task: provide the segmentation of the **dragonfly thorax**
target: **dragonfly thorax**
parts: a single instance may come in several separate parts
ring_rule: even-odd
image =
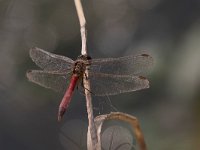
[[[80,55],[75,62],[74,68],[73,69],[73,73],[79,76],[83,75],[86,69],[86,66],[89,65],[88,59],[89,61],[91,58],[91,57],[84,55]]]

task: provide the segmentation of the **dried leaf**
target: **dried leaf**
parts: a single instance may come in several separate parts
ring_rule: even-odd
[[[107,128],[102,132],[101,139],[101,145],[102,149],[107,150],[132,150],[134,143],[133,144],[134,140],[133,137],[129,131],[125,128],[119,125],[114,125]]]
[[[147,149],[146,146],[144,139],[144,137],[140,128],[139,122],[138,122],[137,118],[128,114],[123,113],[119,112],[114,112],[109,114],[103,115],[101,115],[95,118],[95,123],[97,127],[97,133],[99,145],[99,149],[101,148],[107,150],[119,150],[121,147],[126,146],[126,150],[135,148],[133,141],[134,138],[130,138],[131,134],[129,130],[128,129],[126,130],[121,127],[119,127],[113,126],[113,127],[109,129],[103,130],[104,126],[104,124],[108,121],[112,120],[121,121],[130,125],[135,136],[138,146],[140,150],[145,150]],[[113,147],[113,142],[116,145],[114,146]],[[127,139],[125,138],[126,136],[127,138]]]

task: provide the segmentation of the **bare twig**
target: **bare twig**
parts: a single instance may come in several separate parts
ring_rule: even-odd
[[[88,74],[88,69],[86,69],[85,74],[85,76],[83,78],[83,83],[85,88],[86,106],[87,104],[88,121],[89,125],[88,126],[88,132],[87,137],[88,149],[96,150],[97,148],[97,144],[98,144],[96,128],[94,122],[93,110],[92,103],[92,99],[90,91],[90,83],[88,79],[85,78],[88,77],[89,73]],[[82,43],[82,47],[81,54],[83,55],[87,55],[87,50],[86,43],[87,39],[86,26],[86,21],[84,15],[82,6],[81,1],[82,0],[74,0],[78,16],[80,23],[80,28]]]
[[[87,38],[86,35],[87,37],[86,33],[87,35],[86,31],[87,33],[86,28],[86,22],[82,6],[81,1],[82,0],[74,0],[78,16],[80,24],[80,28],[82,43],[82,49],[81,51],[82,55],[87,55],[86,42]]]

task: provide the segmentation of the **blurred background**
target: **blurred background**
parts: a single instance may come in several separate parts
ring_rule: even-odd
[[[149,150],[200,150],[200,79],[200,0],[178,0],[174,1],[164,0],[90,0],[83,2],[84,9],[87,22],[88,36],[88,49],[92,58],[117,57],[133,54],[144,51],[152,55],[154,59],[154,65],[152,70],[147,76],[150,82],[150,88],[145,90],[113,96],[110,96],[110,101],[118,110],[135,116],[139,119],[144,135]],[[65,143],[67,130],[76,131],[74,124],[83,127],[87,128],[87,116],[84,95],[76,91],[69,108],[62,122],[57,123],[57,112],[60,101],[63,95],[41,87],[26,80],[25,74],[27,70],[39,68],[31,61],[29,54],[29,49],[35,46],[57,54],[64,55],[74,59],[80,54],[81,44],[79,24],[73,0],[62,0],[58,1],[52,0],[0,0],[0,121],[0,149],[5,150],[17,149],[24,150],[40,150],[44,149],[53,150],[63,150],[68,149]],[[107,99],[102,97],[100,98],[94,98],[95,114],[107,113],[110,105],[108,103],[108,110],[97,102]],[[86,133],[82,135],[86,139]],[[72,124],[69,121],[74,120]]]

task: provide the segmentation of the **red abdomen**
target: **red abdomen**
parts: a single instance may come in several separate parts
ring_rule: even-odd
[[[73,74],[70,81],[68,88],[66,91],[62,100],[59,107],[58,117],[58,121],[60,121],[66,110],[71,100],[72,95],[76,85],[79,78],[76,74]]]

